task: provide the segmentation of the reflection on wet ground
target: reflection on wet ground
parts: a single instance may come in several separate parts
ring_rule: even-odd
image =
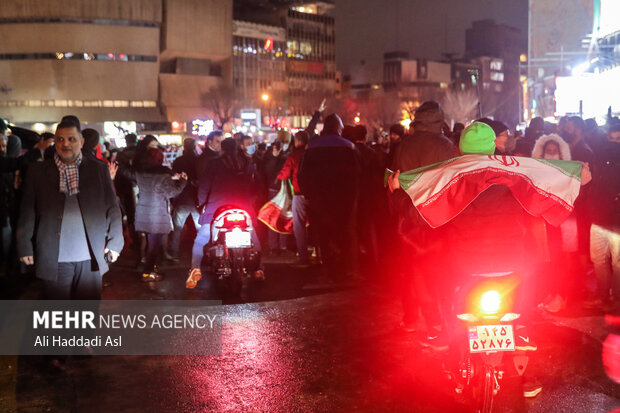
[[[106,356],[86,358],[69,358],[63,365],[64,372],[51,366],[48,359],[29,357],[0,357],[0,411],[107,412],[193,412],[206,411],[239,412],[330,412],[334,411],[397,412],[457,412],[467,410],[454,396],[453,389],[442,373],[442,358],[421,348],[416,342],[416,334],[399,331],[400,303],[396,298],[375,287],[342,291],[322,292],[308,297],[294,287],[294,294],[280,285],[282,297],[298,295],[296,299],[224,305],[223,354],[218,356]],[[542,318],[532,328],[532,335],[538,334],[539,368],[545,389],[535,402],[528,404],[528,411],[560,411],[564,412],[609,411],[620,406],[620,390],[605,377],[600,364],[600,341],[579,331],[578,325],[564,326]],[[183,271],[170,272],[168,281],[149,289],[138,281],[135,274],[119,269],[112,276],[113,286],[106,290],[106,298],[131,298],[132,291],[139,291],[143,298],[178,298],[187,293],[175,283],[183,281]],[[285,277],[298,277],[294,285],[311,276],[282,267],[271,282],[284,282]],[[204,299],[199,290],[188,294]]]

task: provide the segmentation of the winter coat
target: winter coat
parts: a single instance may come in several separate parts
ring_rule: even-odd
[[[25,180],[17,230],[17,248],[19,257],[34,256],[35,272],[38,278],[49,280],[57,280],[61,228],[65,204],[65,194],[59,193],[59,172],[54,160],[50,159],[42,162],[37,162],[30,166]],[[118,252],[122,251],[124,245],[121,216],[107,166],[100,162],[84,157],[79,167],[79,191],[77,195],[86,234],[92,256],[92,262],[102,276],[109,270],[104,255],[105,248]]]
[[[262,177],[268,189],[280,190],[280,184],[277,177],[279,173],[282,169],[290,152],[281,151],[277,157],[273,155],[271,148],[270,148],[265,155],[261,167]]]
[[[418,131],[412,135],[408,135],[403,138],[399,145],[395,147],[393,161],[388,166],[390,169],[404,171],[415,169],[420,167],[449,159],[456,156],[456,150],[451,140],[441,134],[425,131]]]
[[[136,208],[135,225],[135,230],[139,232],[158,234],[167,234],[173,230],[173,225],[171,217],[170,198],[174,197],[181,193],[188,180],[183,179],[173,180],[169,169],[162,166],[157,168],[147,169],[136,173],[136,178],[139,190],[138,201]]]
[[[196,172],[198,157],[196,154],[192,153],[184,154],[173,161],[172,168],[173,172],[178,173],[185,172],[188,177],[188,182],[187,184],[179,196],[174,199],[175,206],[188,206],[195,207],[198,205],[197,198],[197,170]]]
[[[196,161],[196,172],[198,179],[202,176],[209,162],[214,159],[220,157],[220,153],[213,150],[206,144],[202,152],[198,157]]]
[[[596,159],[593,171],[593,178],[590,203],[590,213],[593,223],[608,229],[616,230],[620,229],[620,143],[612,142],[606,142],[606,144],[601,146],[601,150]]]
[[[286,180],[291,179],[295,195],[302,195],[301,189],[300,189],[297,175],[299,170],[301,159],[305,151],[305,148],[296,148],[286,160],[283,167],[280,171],[277,177],[278,180]]]
[[[246,210],[249,214],[254,215],[253,203],[258,192],[256,172],[253,163],[243,158],[239,158],[239,168],[234,167],[230,162],[228,157],[219,157],[210,161],[199,180],[198,195],[198,202],[204,209],[199,220],[199,224],[210,224],[217,209],[225,205],[237,206]]]
[[[388,168],[403,172],[450,159],[455,156],[456,150],[451,140],[441,134],[425,131],[418,131],[412,135],[408,135],[396,146],[392,163],[388,164]],[[398,224],[398,231],[404,240],[415,246],[420,253],[428,250],[433,242],[430,237],[433,233],[428,232],[429,227],[421,219],[407,194],[400,190],[394,192],[389,198],[390,210],[397,216]]]
[[[354,211],[358,195],[360,184],[361,167],[360,156],[353,143],[337,135],[323,135],[311,142],[303,155],[298,174],[298,180],[301,191],[309,199],[310,203],[327,211]]]
[[[567,142],[562,139],[559,135],[555,134],[551,134],[547,135],[544,135],[537,139],[534,145],[532,152],[532,158],[536,158],[543,159],[543,151],[545,146],[547,142],[552,141],[557,143],[560,149],[561,160],[572,160],[570,147]]]
[[[557,257],[560,252],[571,252],[575,251],[577,247],[576,242],[576,214],[573,213],[560,227],[556,227],[546,224],[550,247],[551,256]],[[570,146],[558,134],[544,135],[537,139],[532,150],[532,157],[542,159],[545,145],[548,141],[553,141],[557,143],[559,147],[561,160],[572,160]]]

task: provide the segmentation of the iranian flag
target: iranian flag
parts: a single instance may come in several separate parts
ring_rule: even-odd
[[[579,193],[582,164],[578,162],[492,155],[465,155],[460,157],[401,173],[399,177],[400,184],[410,197],[422,217],[431,227],[435,228],[445,224],[459,214],[484,191],[492,185],[503,185],[509,188],[516,199],[531,215],[541,217],[553,225],[560,225],[573,211],[574,202]]]
[[[292,195],[292,189],[290,181],[282,181],[280,190],[275,197],[268,202],[259,210],[258,219],[274,231],[283,234],[289,234],[293,233]]]

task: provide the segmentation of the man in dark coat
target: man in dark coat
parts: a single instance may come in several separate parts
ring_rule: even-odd
[[[387,166],[391,169],[396,170],[407,171],[437,162],[445,160],[455,156],[456,152],[452,141],[443,135],[442,128],[444,116],[439,104],[433,101],[426,101],[415,112],[415,119],[413,123],[413,133],[404,137],[399,145],[396,147],[392,163]]]
[[[212,131],[208,135],[203,149],[197,160],[196,165],[196,173],[198,178],[200,179],[209,161],[216,158],[220,156],[221,147],[221,143],[223,134],[222,131]]]
[[[407,238],[405,233],[416,230],[419,223],[411,218],[418,214],[409,200],[395,193],[390,196],[390,207],[395,216],[397,223],[397,239],[395,248],[397,252],[393,258],[397,267],[394,271],[401,275],[402,285],[400,292],[403,305],[404,315],[402,325],[405,330],[414,330],[418,310],[415,304],[420,304],[424,315],[427,319],[427,323],[436,323],[437,313],[433,303],[434,299],[426,285],[426,281],[429,276],[428,272],[424,268],[429,260],[426,254],[421,253],[425,248],[426,239],[422,237],[414,237],[418,247],[413,250],[416,257],[416,266],[411,266],[411,247],[406,244]],[[444,115],[438,103],[431,101],[423,103],[415,112],[415,119],[413,123],[413,134],[404,137],[401,144],[397,146],[392,163],[389,167],[394,170],[407,171],[449,159],[456,156],[456,150],[452,141],[443,135],[442,130]],[[417,300],[413,295],[416,290]]]
[[[44,281],[46,299],[100,299],[102,275],[109,271],[106,260],[115,261],[123,247],[121,216],[108,169],[105,164],[83,156],[81,150],[84,142],[78,126],[70,122],[61,122],[57,127],[55,139],[55,158],[31,165],[26,178],[17,232],[18,254],[22,262],[27,265],[34,264],[36,276]]]
[[[347,281],[356,272],[356,263],[355,254],[357,247],[355,228],[357,204],[360,182],[361,169],[359,155],[353,143],[341,137],[343,126],[342,121],[336,113],[325,118],[324,128],[320,137],[310,142],[303,156],[298,174],[300,189],[309,200],[310,223],[316,230],[321,250],[321,255],[327,271],[325,275],[332,281]]]

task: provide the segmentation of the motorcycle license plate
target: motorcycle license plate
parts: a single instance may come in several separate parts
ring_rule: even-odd
[[[225,243],[228,248],[250,248],[252,244],[251,243],[251,234],[248,232],[243,232],[239,231],[237,232],[234,231],[230,232],[225,232]]]
[[[469,326],[468,329],[469,343],[470,353],[488,352],[515,351],[515,343],[513,329],[513,325],[484,325],[482,326]]]

